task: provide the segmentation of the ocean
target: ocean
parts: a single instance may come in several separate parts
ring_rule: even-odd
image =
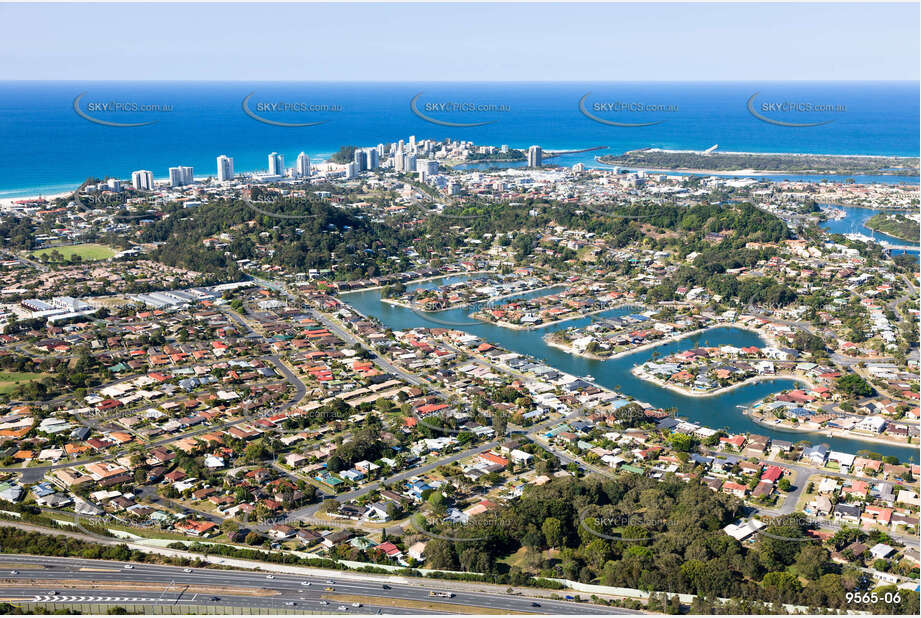
[[[268,152],[279,151],[289,167],[301,150],[316,160],[325,158],[344,144],[367,146],[403,139],[459,139],[523,149],[535,143],[550,151],[606,146],[607,150],[559,157],[558,164],[593,163],[596,155],[647,147],[698,150],[717,145],[720,151],[782,152],[919,156],[919,82],[738,83],[265,83],[217,82],[0,82],[0,198],[67,191],[89,177],[129,177],[134,169],[152,170],[156,178],[165,178],[169,166],[194,166],[196,176],[216,175],[215,158],[223,153],[234,158],[236,172],[266,170]],[[796,124],[826,123],[818,126],[782,126],[771,121]],[[99,124],[93,120],[116,124],[153,123],[130,127]],[[307,124],[311,126],[281,126],[269,123]],[[861,180],[900,180],[889,176]],[[644,126],[613,126],[611,122]]]

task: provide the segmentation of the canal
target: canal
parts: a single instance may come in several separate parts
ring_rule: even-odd
[[[725,429],[732,433],[751,432],[791,441],[807,440],[815,444],[824,443],[834,450],[855,453],[859,450],[867,450],[904,459],[919,452],[917,447],[908,447],[849,439],[828,437],[821,434],[785,431],[757,424],[744,414],[743,409],[772,393],[796,387],[796,381],[784,378],[748,384],[715,397],[689,397],[656,386],[631,375],[631,367],[649,360],[655,352],[659,357],[703,345],[764,346],[765,342],[756,333],[732,327],[721,327],[684,339],[615,359],[600,361],[572,355],[546,344],[542,337],[551,331],[588,325],[593,318],[634,313],[636,308],[623,307],[589,317],[531,330],[513,330],[469,319],[470,307],[432,313],[425,313],[381,302],[379,289],[344,293],[342,299],[363,314],[377,319],[393,330],[446,327],[464,331],[512,351],[532,356],[557,369],[576,376],[593,375],[597,384],[620,392],[663,409],[676,408],[679,416],[715,429]],[[465,279],[468,275],[459,275],[407,286],[407,289],[429,288]],[[524,298],[548,294],[547,289],[519,295]]]

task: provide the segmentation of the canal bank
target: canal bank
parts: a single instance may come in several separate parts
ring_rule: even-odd
[[[649,360],[655,352],[662,356],[699,346],[731,345],[741,347],[766,345],[764,340],[756,333],[732,327],[720,327],[686,338],[615,359],[601,361],[572,355],[547,345],[542,336],[554,330],[553,326],[528,330],[512,330],[485,323],[473,323],[466,308],[445,311],[430,315],[381,302],[379,291],[358,291],[344,294],[340,297],[364,315],[375,318],[393,330],[448,327],[466,332],[515,352],[532,356],[562,371],[576,376],[591,375],[599,385],[618,391],[659,408],[676,409],[679,416],[715,429],[723,428],[732,433],[745,432],[770,435],[779,439],[790,440],[790,433],[774,430],[758,424],[741,411],[772,393],[797,387],[797,381],[785,378],[747,384],[717,397],[703,398],[688,397],[645,382],[630,373],[633,367]],[[909,456],[917,456],[918,448],[868,442],[805,432],[798,438],[815,444],[826,443],[834,450],[855,453],[860,450],[867,450],[907,460]],[[593,317],[624,315],[634,312],[634,308],[622,307]],[[592,318],[580,318],[558,327],[578,327],[588,325]],[[460,276],[420,284],[426,286],[435,286],[464,278]]]

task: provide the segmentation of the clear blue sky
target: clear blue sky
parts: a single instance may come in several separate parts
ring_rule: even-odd
[[[919,80],[919,4],[860,4],[296,4],[66,4],[0,5],[0,79],[200,80],[573,81],[657,80]]]

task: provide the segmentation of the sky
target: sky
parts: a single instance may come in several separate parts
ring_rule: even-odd
[[[464,81],[654,81],[919,80],[919,4],[522,4],[108,4],[0,4],[0,79],[13,80]]]

